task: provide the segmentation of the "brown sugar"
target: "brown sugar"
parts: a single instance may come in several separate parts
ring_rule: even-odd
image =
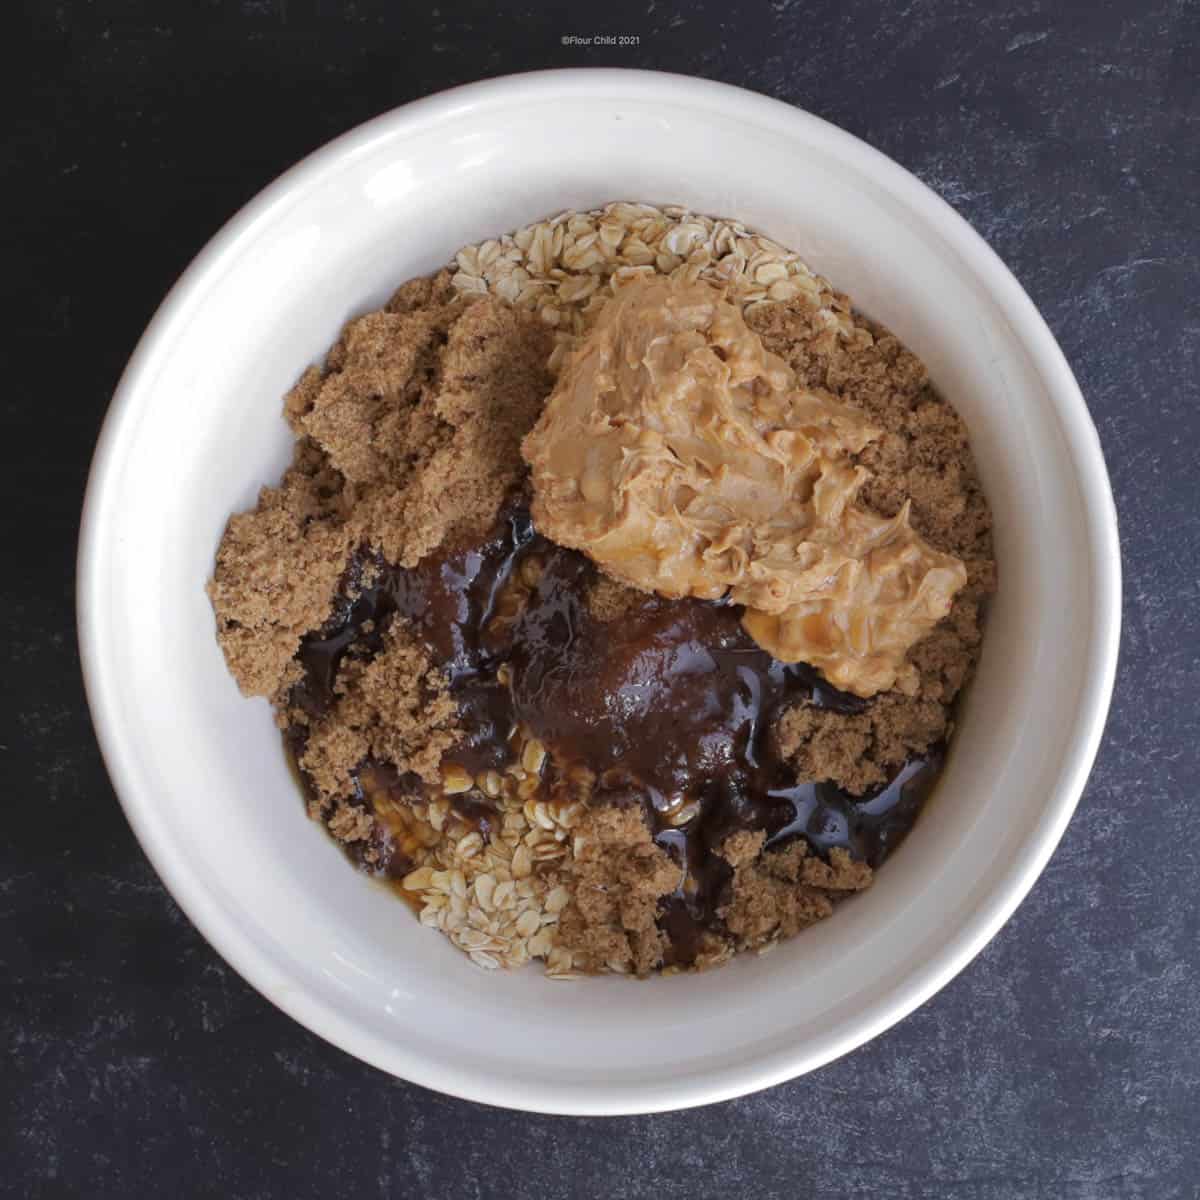
[[[666,940],[657,925],[659,902],[679,885],[680,869],[654,841],[640,806],[589,809],[575,832],[580,845],[571,862],[572,899],[559,924],[559,943],[572,952],[577,968],[587,971],[607,970],[645,975],[661,964]]]
[[[616,620],[644,602],[644,595],[637,590],[619,582],[608,575],[598,573],[587,587],[587,604],[589,613],[598,621],[606,623]]]
[[[294,657],[303,635],[324,621],[350,549],[342,500],[342,481],[316,446],[303,440],[297,446],[295,460],[277,488],[263,488],[257,509],[231,517],[217,554],[214,576],[208,588],[216,616],[219,640],[231,672],[246,695],[276,696],[299,676]]]
[[[328,830],[337,840],[348,844],[367,840],[373,833],[375,826],[374,815],[363,808],[343,803],[337,806],[327,822]]]
[[[789,936],[832,913],[834,900],[843,894],[864,889],[871,884],[873,873],[868,865],[852,860],[842,848],[832,849],[828,863],[810,854],[807,843],[797,839],[781,849],[762,851],[764,835],[739,833],[727,840],[721,852],[734,869],[725,903],[719,912],[738,949],[754,949]]]
[[[472,302],[451,328],[442,356],[434,410],[447,432],[443,443],[429,455],[404,495],[400,518],[385,532],[379,545],[385,556],[406,566],[414,563],[452,534],[482,534],[494,519],[503,498],[525,473],[519,454],[520,440],[537,418],[551,381],[545,365],[552,345],[548,330],[536,317],[497,301]]]
[[[221,544],[209,590],[229,668],[245,694],[277,696],[298,677],[294,657],[304,634],[322,626],[352,552],[366,544],[396,563],[414,563],[447,538],[481,534],[494,519],[506,492],[523,472],[518,446],[537,415],[550,382],[545,367],[551,336],[535,317],[490,298],[453,299],[444,274],[403,286],[387,309],[351,321],[321,370],[310,367],[284,402],[287,418],[299,436],[295,461],[277,488],[264,488],[255,511],[232,516]]]
[[[322,794],[335,798],[353,789],[352,772],[368,758],[393,764],[400,773],[411,773],[428,782],[438,782],[440,759],[459,737],[457,708],[440,674],[432,669],[428,654],[403,627],[392,624],[380,653],[366,664],[350,661],[338,675],[333,706],[312,725],[298,762]]]
[[[862,409],[884,433],[860,452],[857,461],[871,473],[861,492],[861,501],[884,517],[893,516],[909,501],[912,526],[936,548],[964,560],[968,582],[956,596],[949,615],[908,653],[917,675],[913,693],[884,692],[861,714],[847,714],[796,706],[778,719],[775,731],[779,753],[794,765],[799,777],[832,781],[855,794],[883,784],[900,765],[949,735],[953,701],[974,668],[982,637],[982,603],[995,584],[990,512],[982,492],[960,416],[933,390],[922,362],[885,329],[854,312],[845,296],[834,303],[851,323],[851,334],[834,336],[810,301],[765,306],[749,314],[746,322],[759,333],[768,349],[782,357],[806,386],[825,389],[844,402]]]
[[[292,426],[319,444],[356,493],[351,524],[356,540],[379,550],[388,561],[411,567],[449,537],[479,535],[490,525],[505,494],[522,475],[519,441],[537,417],[551,381],[545,366],[552,344],[550,333],[537,317],[490,298],[440,302],[442,291],[432,286],[429,307],[418,307],[418,292],[410,287],[393,311],[373,312],[348,324],[319,381],[310,370],[286,401]]]

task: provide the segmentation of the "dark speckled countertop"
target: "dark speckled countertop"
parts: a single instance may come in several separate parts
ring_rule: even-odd
[[[1200,670],[1200,6],[1193,0],[777,0],[770,4],[615,2],[553,14],[538,4],[443,3],[437,8],[377,0],[31,0],[5,5],[0,146],[4,386],[0,514],[4,635],[0,743],[6,814],[0,858],[0,1194],[36,1197],[553,1197],[1050,1200],[1200,1197],[1200,856],[1196,835]],[[449,1100],[386,1077],[306,1033],[250,989],[206,945],[159,884],[122,817],[97,751],[79,681],[71,588],[79,506],[92,443],[125,358],[168,286],[219,225],[276,174],[327,139],[386,109],[453,84],[512,71],[563,65],[642,65],[743,84],[810,109],[876,145],[930,183],[983,233],[1030,291],[1074,366],[1100,431],[1116,491],[1126,568],[1124,641],[1112,717],[1089,788],[1056,856],[1015,917],[977,960],[929,1004],[868,1046],[811,1076],[742,1100],[689,1113],[608,1121],[530,1117]],[[636,49],[562,46],[563,35],[636,34]]]

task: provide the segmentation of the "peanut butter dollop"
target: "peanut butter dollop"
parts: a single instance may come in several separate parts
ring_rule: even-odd
[[[746,325],[740,310],[709,285],[650,278],[622,286],[565,365],[540,419],[522,445],[533,474],[533,521],[545,536],[586,553],[608,574],[634,587],[674,598],[725,599],[745,606],[744,627],[777,660],[812,663],[837,687],[863,696],[915,685],[915,670],[904,660],[908,649],[946,615],[967,574],[961,560],[932,548],[910,527],[908,503],[894,518],[883,518],[855,504],[867,472],[851,459],[881,432],[856,410],[798,384],[794,374]]]

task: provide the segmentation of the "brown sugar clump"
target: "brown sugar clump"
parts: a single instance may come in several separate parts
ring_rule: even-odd
[[[760,334],[766,347],[784,359],[806,386],[825,389],[844,402],[863,410],[884,433],[858,453],[857,460],[870,474],[860,493],[861,501],[883,517],[894,516],[908,499],[912,525],[933,547],[963,559],[968,581],[955,597],[949,616],[908,652],[917,675],[909,695],[897,690],[880,694],[863,714],[848,714],[799,706],[781,715],[774,730],[779,753],[794,766],[800,779],[830,780],[856,795],[885,782],[901,764],[948,736],[952,702],[973,671],[982,638],[982,603],[995,584],[990,513],[981,489],[961,418],[932,388],[923,364],[884,328],[853,312],[846,297],[836,297],[835,306],[851,327],[849,334],[834,332],[809,300],[765,306],[748,314],[747,323]]]
[[[431,668],[428,653],[402,628],[393,627],[386,636],[383,650],[366,664],[352,661],[343,666],[335,686],[335,700],[329,711],[312,724],[299,763],[320,792],[329,796],[343,795],[353,787],[352,772],[369,758],[393,764],[401,774],[411,773],[428,782],[437,782],[440,759],[459,737],[457,708],[440,673]]]
[[[372,814],[365,809],[347,804],[339,804],[327,822],[328,830],[337,840],[347,844],[365,841],[370,838],[375,828],[375,822]]]
[[[616,620],[646,603],[646,597],[644,593],[619,582],[611,577],[598,572],[588,585],[586,601],[589,614],[601,623],[608,623]]]
[[[971,455],[965,427],[955,410],[933,390],[923,363],[884,328],[853,311],[844,295],[835,304],[852,324],[851,334],[836,337],[804,300],[766,306],[747,314],[747,324],[762,337],[765,347],[785,360],[805,386],[824,389],[840,400],[864,411],[885,433],[859,451],[858,462],[871,473],[859,496],[881,516],[896,516],[906,499],[911,499],[911,523],[935,547],[964,559],[991,559],[991,520]]]
[[[571,901],[559,922],[559,944],[571,952],[576,969],[591,972],[606,970],[645,975],[661,964],[666,941],[657,924],[659,901],[674,890],[680,882],[680,867],[654,842],[640,805],[589,809],[574,831],[578,849],[571,863]]]
[[[324,621],[350,549],[344,517],[341,476],[329,467],[322,452],[309,441],[299,442],[294,463],[276,488],[263,488],[256,510],[232,516],[218,551],[214,573],[208,589],[217,619],[219,640],[232,673],[245,695],[276,696],[299,675],[293,658],[303,635]]]
[[[421,403],[423,391],[433,382],[440,350],[457,315],[456,306],[450,305],[398,315],[381,310],[350,321],[328,359],[323,376],[310,369],[285,403],[287,413],[297,432],[310,437],[326,451],[332,464],[351,484],[402,483],[417,464],[409,460],[409,451],[444,433],[430,406]]]
[[[520,440],[536,419],[552,382],[545,367],[553,337],[536,316],[487,297],[443,301],[444,287],[427,281],[427,287],[404,286],[389,308],[351,321],[328,358],[323,376],[309,371],[286,401],[292,426],[319,444],[356,492],[352,523],[357,542],[375,547],[390,562],[411,567],[450,536],[481,535],[494,519],[504,496],[525,472],[519,453]],[[428,293],[428,308],[418,305]]]
[[[411,566],[450,536],[483,534],[495,518],[502,499],[526,472],[519,451],[521,439],[536,420],[552,381],[545,367],[552,345],[551,333],[535,314],[511,308],[501,302],[485,299],[469,303],[450,329],[442,351],[433,407],[439,430],[425,444],[402,438],[398,447],[410,456],[418,445],[428,449],[399,496],[399,511],[379,513],[377,504],[363,533],[374,538],[386,559]]]
[[[456,299],[446,273],[402,286],[387,308],[350,322],[322,368],[309,368],[285,401],[285,414],[299,437],[295,460],[278,488],[264,488],[257,509],[232,517],[220,546],[210,592],[228,666],[245,694],[279,697],[299,675],[294,660],[302,635],[322,625],[352,552],[363,546],[373,547],[391,561],[410,566],[449,537],[479,535],[493,521],[505,495],[523,473],[518,444],[535,420],[551,383],[545,367],[552,336],[536,317],[489,297]]]
[[[761,852],[765,835],[740,833],[726,840],[721,853],[734,869],[726,899],[719,913],[738,950],[757,948],[793,934],[807,926],[832,914],[834,900],[846,893],[869,887],[874,873],[868,865],[852,860],[842,848],[833,849],[828,863],[809,854],[807,842],[797,839],[782,849]]]
[[[460,294],[452,287],[450,271],[442,270],[433,275],[414,278],[401,285],[393,294],[385,307],[386,312],[404,313],[432,306],[446,305]]]

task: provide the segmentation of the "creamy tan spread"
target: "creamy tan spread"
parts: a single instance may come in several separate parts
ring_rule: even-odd
[[[967,574],[960,559],[933,549],[910,527],[908,503],[894,518],[883,518],[855,504],[867,472],[851,460],[880,432],[857,410],[799,385],[792,370],[747,327],[740,311],[710,285],[649,278],[622,286],[565,365],[538,424],[522,443],[534,484],[533,517],[543,535],[586,553],[608,574],[633,586],[669,597],[725,598],[745,606],[744,627],[764,649],[783,661],[811,663],[836,686],[863,696],[915,682],[915,670],[904,660],[908,649],[946,615]]]

